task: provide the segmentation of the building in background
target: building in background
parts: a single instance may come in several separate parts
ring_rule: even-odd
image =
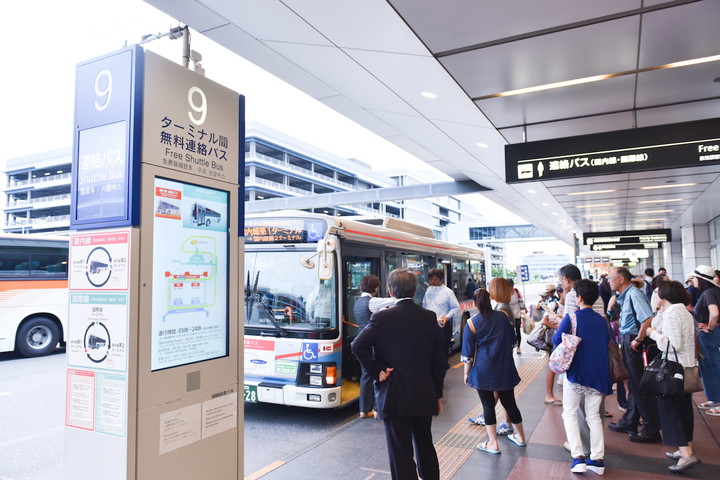
[[[68,230],[70,221],[71,175],[72,150],[68,148],[7,160],[5,167],[5,182],[3,188],[4,197],[3,214],[3,233],[44,233]]]
[[[364,190],[427,183],[428,180],[409,172],[390,171],[385,173],[374,171],[371,166],[356,159],[345,159],[319,149],[258,123],[248,122],[246,132],[245,201],[263,200],[280,197],[293,197],[317,194]],[[438,197],[425,199],[399,200],[388,202],[373,202],[309,209],[317,213],[338,216],[359,215],[375,217],[393,217],[430,228],[434,231],[436,238],[451,242],[456,241],[448,236],[447,226],[451,224],[465,224],[467,229],[476,222],[474,207],[454,197]]]
[[[429,181],[409,172],[378,173],[368,165],[358,160],[341,158],[295,139],[264,125],[248,122],[246,133],[245,158],[245,202],[282,197],[295,197],[336,192],[366,190],[423,183]],[[5,169],[3,220],[2,230],[7,233],[52,232],[67,231],[69,227],[71,180],[71,148],[8,160]],[[315,208],[314,212],[337,216],[358,215],[374,217],[393,217],[431,228],[438,239],[458,243],[449,233],[448,225],[463,225],[465,231],[476,223],[474,207],[454,197],[433,198],[390,201]]]

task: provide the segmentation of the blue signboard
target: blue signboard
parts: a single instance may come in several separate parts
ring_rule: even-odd
[[[520,265],[520,269],[521,281],[525,282],[529,281],[530,277],[529,276],[529,270],[528,265]]]
[[[142,79],[143,51],[141,47],[133,46],[78,65],[76,81],[75,126],[72,171],[71,228],[76,230],[131,225],[139,225],[139,167],[140,143],[139,134],[142,96]]]

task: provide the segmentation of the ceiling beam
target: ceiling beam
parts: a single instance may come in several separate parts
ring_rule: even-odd
[[[438,197],[476,193],[490,190],[471,180],[456,181],[380,188],[366,190],[330,193],[326,194],[316,194],[305,196],[276,198],[247,202],[245,206],[245,213],[259,213],[277,210],[317,208],[366,203],[374,203],[423,198]]]

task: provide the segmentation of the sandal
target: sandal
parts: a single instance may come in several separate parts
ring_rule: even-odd
[[[501,453],[499,449],[494,449],[488,448],[488,441],[484,441],[477,445],[476,449],[489,453],[494,454],[496,455]]]
[[[711,408],[705,411],[706,414],[712,416],[716,416],[720,417],[720,407],[714,407],[716,408]]]
[[[708,401],[697,405],[698,408],[703,409],[712,409],[717,407],[720,406],[720,403],[715,402],[711,401]]]
[[[509,440],[517,445],[521,447],[526,447],[528,443],[524,442],[520,442],[518,438],[516,437],[514,433],[507,435],[508,440]]]

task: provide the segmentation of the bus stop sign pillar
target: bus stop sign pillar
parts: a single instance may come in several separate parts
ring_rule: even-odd
[[[244,171],[244,97],[151,52],[135,45],[77,65],[70,250],[69,313],[66,380],[65,473],[74,479],[135,480],[166,478],[237,480],[243,476],[242,410],[238,406],[238,386],[243,377],[239,366],[242,287],[240,277],[242,217],[240,176]]]

